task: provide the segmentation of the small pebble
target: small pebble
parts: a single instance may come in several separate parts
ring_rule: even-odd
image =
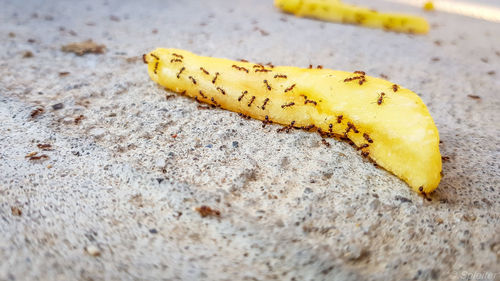
[[[101,255],[101,251],[100,250],[97,246],[91,245],[90,245],[86,247],[85,250],[89,255],[96,257]]]
[[[95,129],[91,130],[91,135],[97,138],[101,138],[102,137],[107,133],[106,129],[102,128],[93,128]]]
[[[369,205],[372,210],[377,210],[380,206],[380,201],[379,199],[375,199],[371,201]]]
[[[161,168],[165,167],[166,163],[165,159],[161,158],[159,160],[158,158],[155,162],[155,166],[159,168]]]
[[[239,146],[239,145],[238,141],[233,141],[232,144],[233,148],[238,148]]]
[[[33,57],[33,53],[30,51],[26,51],[24,52],[23,53],[23,58],[29,58]]]
[[[59,103],[52,105],[52,109],[55,110],[59,110],[63,108],[64,107],[63,103]]]

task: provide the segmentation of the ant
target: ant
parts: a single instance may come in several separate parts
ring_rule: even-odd
[[[366,140],[370,143],[373,143],[373,141],[367,133],[364,133],[363,136],[365,139]]]
[[[394,84],[392,86],[393,91],[396,92],[398,91],[399,87],[398,85]]]
[[[292,85],[288,88],[284,90],[285,93],[289,91],[293,90],[293,88],[297,85],[295,84]]]
[[[157,74],[157,70],[159,65],[159,61],[156,61],[154,69],[154,74]]]
[[[74,119],[74,124],[78,124],[82,121],[81,120],[85,118],[84,115],[80,115]]]
[[[203,98],[207,99],[207,95],[206,97],[203,92],[200,90],[199,93]]]
[[[351,77],[344,79],[344,82],[348,82],[359,79],[364,79],[364,76],[353,76],[355,77]]]
[[[382,104],[384,96],[385,96],[385,93],[382,92],[379,97],[377,101],[377,104],[380,105]]]
[[[317,102],[313,100],[308,100],[306,95],[305,97],[304,95],[305,100],[304,103],[305,105],[309,103],[314,104],[315,107],[317,104]]]
[[[289,133],[291,129],[295,128],[294,127],[295,121],[292,121],[291,124],[285,127],[278,129],[277,130],[278,134],[280,132],[286,131],[284,132]]]
[[[42,108],[41,107],[34,109],[31,113],[30,115],[32,119],[33,118],[34,118],[40,114],[42,114],[45,110]]]
[[[244,68],[245,67],[240,67],[236,65],[233,64],[232,67],[236,69],[241,71],[245,71],[247,73],[249,72],[248,69]]]
[[[347,122],[347,124],[350,131],[351,128],[354,132],[355,133],[359,133],[359,132],[353,124],[349,122]]]
[[[328,142],[323,138],[322,137],[322,142],[325,146],[330,147],[330,143]]]
[[[214,106],[218,106],[218,104],[212,96],[211,99],[211,100]]]
[[[204,72],[202,73],[205,73],[207,75],[211,74],[210,73],[202,67],[200,67],[200,70]]]
[[[365,144],[361,145],[361,146],[357,148],[357,150],[361,150],[370,146],[368,144]]]
[[[282,108],[288,107],[290,107],[296,104],[294,102],[290,102],[292,103],[281,105]]]
[[[226,95],[225,91],[221,88],[219,87],[215,88],[222,93],[224,95]]]
[[[253,97],[251,98],[249,104],[248,102],[248,107],[250,107],[254,101],[256,97],[255,96],[251,96]]]
[[[267,80],[265,80],[263,81],[265,85],[266,85],[268,90],[270,91],[272,89]]]
[[[266,105],[270,99],[268,98],[267,97],[264,101],[263,105],[261,107],[262,110],[264,110]]]
[[[212,81],[212,82],[214,85],[216,81],[219,74],[219,72],[217,72],[216,71],[215,76]]]
[[[420,185],[419,190],[423,196],[425,200],[426,199],[428,201],[432,201],[432,199],[427,196],[426,192],[423,191],[423,186],[421,186]]]
[[[47,159],[50,157],[45,154],[41,154],[43,155],[34,155],[29,157],[29,160],[33,161],[38,160]]]
[[[180,78],[180,74],[185,70],[185,67],[182,67],[178,73],[177,76],[178,80]]]
[[[41,143],[37,144],[37,147],[42,150],[47,151],[52,150],[51,147],[52,149],[52,145],[50,144],[39,144]]]
[[[242,94],[238,99],[238,101],[242,101],[241,100],[244,96],[245,95],[249,92],[245,90],[246,91],[242,92]]]
[[[306,130],[304,131],[309,131],[315,128],[316,126],[312,124],[310,125],[301,127],[301,129]]]
[[[264,122],[263,120],[262,128],[264,128],[267,124],[271,124],[274,122],[270,120],[269,119],[268,115],[266,115],[265,118]]]

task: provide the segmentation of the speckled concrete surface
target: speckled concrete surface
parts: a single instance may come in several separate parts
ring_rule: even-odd
[[[0,1],[0,58],[0,280],[404,280],[500,280],[500,150],[500,67],[500,25],[438,12],[425,14],[434,27],[428,36],[413,36],[302,19],[279,13],[269,1],[190,1],[86,1]],[[330,140],[330,148],[322,144],[319,135],[298,131],[279,135],[275,126],[262,127],[260,122],[242,119],[230,111],[198,109],[194,101],[181,97],[165,98],[169,94],[150,81],[139,55],[158,46],[183,48],[205,55],[300,66],[312,64],[343,70],[365,70],[369,75],[382,76],[417,92],[428,106],[440,131],[444,161],[444,178],[429,202],[411,191],[401,180],[364,160],[347,144]],[[106,54],[80,56],[61,52],[61,45],[90,39],[107,46]],[[374,7],[423,14],[419,9],[381,2],[369,2]],[[205,204],[221,212],[220,217],[201,217],[194,208]],[[33,162],[24,156],[32,152],[49,156]],[[32,118],[30,114],[40,106],[45,111]],[[44,151],[37,144],[51,144],[51,150]]]

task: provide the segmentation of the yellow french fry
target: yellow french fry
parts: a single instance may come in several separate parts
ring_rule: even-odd
[[[300,17],[306,17],[315,18],[327,21],[355,24],[367,27],[376,28],[381,28],[392,31],[409,33],[426,34],[429,30],[429,24],[424,18],[411,15],[396,13],[380,13],[374,10],[347,4],[345,4],[338,0],[275,0],[275,5],[284,11]]]
[[[219,58],[203,57],[184,50],[159,48],[143,56],[144,62],[148,64],[148,71],[151,79],[167,89],[193,98],[198,101],[239,113],[269,123],[273,122],[285,125],[284,129],[299,128],[318,132],[325,137],[336,137],[351,140],[364,157],[370,158],[379,165],[405,181],[416,191],[425,194],[433,191],[440,182],[442,165],[440,152],[438,131],[424,103],[414,92],[388,81],[368,76],[362,71],[348,72],[325,69],[307,69],[295,67],[265,65]]]

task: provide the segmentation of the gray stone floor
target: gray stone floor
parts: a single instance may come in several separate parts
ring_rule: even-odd
[[[316,21],[282,14],[268,1],[85,1],[1,1],[0,8],[0,211],[0,280],[397,280],[500,280],[500,129],[500,24],[437,12],[427,13],[412,7],[367,0],[373,8],[423,14],[434,27],[427,36],[415,36]],[[200,110],[194,101],[176,96],[166,100],[168,93],[150,81],[139,55],[157,47],[178,47],[204,55],[306,67],[310,64],[350,71],[361,69],[373,76],[383,76],[418,93],[428,106],[440,132],[445,175],[431,202],[424,200],[399,179],[365,161],[347,144],[330,140],[330,148],[322,144],[319,135],[298,131],[280,135],[274,126],[262,127],[259,121],[241,119],[237,114],[221,110]],[[80,56],[60,51],[62,45],[88,39],[107,46],[107,53]],[[194,210],[203,204],[220,211],[220,217],[202,217]],[[34,151],[49,158],[31,161],[24,156]],[[44,112],[30,118],[34,109],[44,107]],[[37,144],[51,144],[51,150],[43,151]]]

